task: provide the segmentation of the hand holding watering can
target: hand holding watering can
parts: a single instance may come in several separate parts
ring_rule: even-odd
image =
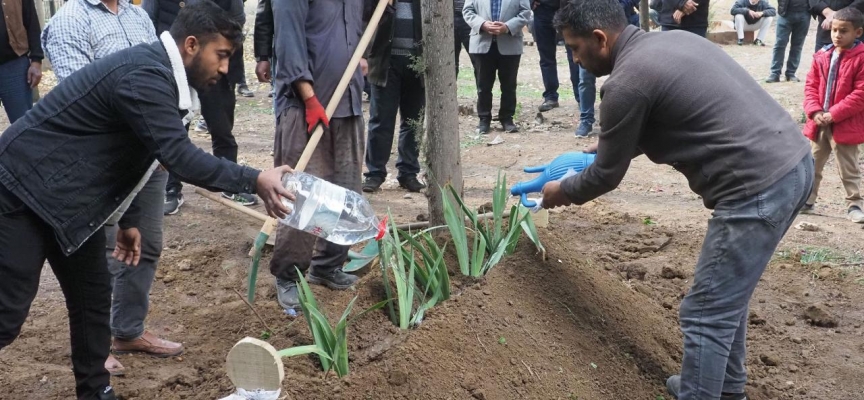
[[[511,195],[516,196],[520,196],[522,205],[535,211],[539,210],[542,206],[542,202],[538,203],[527,198],[527,193],[540,193],[543,189],[544,185],[550,182],[557,181],[583,171],[589,165],[594,162],[596,155],[579,152],[573,152],[560,155],[548,164],[532,167],[525,168],[524,172],[541,174],[531,181],[516,183],[511,189]]]

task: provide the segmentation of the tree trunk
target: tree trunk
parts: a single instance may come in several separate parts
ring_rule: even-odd
[[[427,180],[428,187],[426,194],[428,201],[430,222],[432,226],[445,225],[441,188],[451,183],[458,193],[462,194],[463,186],[460,153],[460,137],[459,128],[454,48],[453,5],[452,0],[422,0],[423,64],[425,68],[426,117],[425,121],[426,133],[425,155],[427,164]]]
[[[651,31],[650,30],[649,5],[649,0],[641,0],[639,5],[640,21],[641,29],[647,32]]]

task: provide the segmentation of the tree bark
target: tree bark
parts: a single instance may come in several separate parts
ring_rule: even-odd
[[[425,155],[427,164],[427,181],[428,187],[426,194],[428,201],[430,222],[432,226],[445,225],[442,201],[442,188],[450,183],[460,195],[463,191],[463,185],[460,155],[460,135],[459,130],[454,45],[454,13],[452,0],[422,0],[423,63],[425,67],[426,117],[425,121],[426,131]]]
[[[640,23],[640,28],[649,33],[650,29],[649,6],[649,0],[641,0],[639,5]]]

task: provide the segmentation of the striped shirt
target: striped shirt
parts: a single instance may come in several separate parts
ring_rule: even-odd
[[[501,7],[502,0],[491,0],[491,13],[492,21],[499,21],[500,19]]]
[[[92,62],[121,50],[143,43],[150,43],[158,41],[152,22],[144,10],[131,4],[128,0],[118,0],[118,14],[113,13],[99,0],[69,0],[51,19],[44,29],[41,39],[46,56],[52,64],[54,72],[59,81]]]
[[[395,11],[394,27],[392,41],[392,47],[391,54],[396,55],[411,55],[414,48],[416,47],[414,33],[412,0],[397,0],[394,5]]]

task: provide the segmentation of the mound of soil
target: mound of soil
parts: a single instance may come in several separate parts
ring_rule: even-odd
[[[639,251],[639,243],[668,235],[631,218],[608,216],[594,217],[590,213],[558,214],[542,237],[550,258],[544,262],[527,239],[484,279],[463,278],[453,270],[453,299],[430,311],[421,326],[407,333],[394,328],[383,311],[367,314],[348,329],[352,373],[342,380],[331,374],[325,378],[315,357],[287,358],[284,391],[291,397],[325,399],[352,398],[588,398],[652,398],[663,393],[662,380],[675,369],[680,346],[676,324],[667,311],[621,280],[617,270],[607,271],[598,256],[622,251],[619,259],[635,260],[649,253]],[[169,240],[154,292],[148,327],[169,338],[184,340],[186,354],[166,361],[142,356],[119,356],[130,374],[112,381],[124,399],[210,399],[229,394],[233,389],[224,371],[224,359],[232,344],[245,336],[259,337],[265,329],[233,291],[242,289],[247,259],[242,254],[249,242],[209,243],[175,237]],[[63,308],[48,282],[49,295],[40,297],[21,338],[5,351],[2,382],[12,398],[51,398],[73,394]],[[274,331],[269,341],[278,348],[312,343],[304,319],[291,320],[276,306],[271,276],[261,273],[256,307]],[[366,271],[355,291],[336,292],[315,286],[316,295],[329,318],[336,319],[351,298],[358,295],[357,312],[381,300],[383,294],[378,268]]]

